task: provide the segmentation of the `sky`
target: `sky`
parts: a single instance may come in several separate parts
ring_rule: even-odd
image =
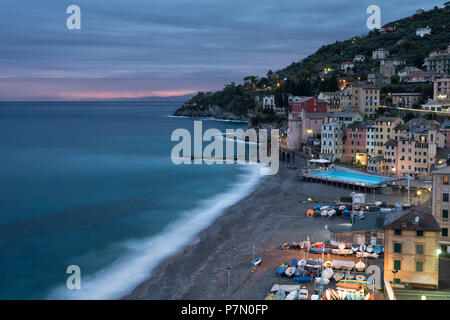
[[[323,45],[355,36],[367,34],[366,20],[370,16],[366,12],[367,7],[374,4],[380,6],[382,24],[413,14],[417,8],[432,9],[435,5],[441,6],[445,1],[425,0],[182,0],[2,0],[0,4],[0,100],[73,100],[181,95],[201,91],[215,91],[232,81],[239,83],[247,75],[265,75],[268,70],[276,71],[313,53]],[[71,5],[78,5],[81,10],[81,30],[69,30],[66,25],[67,14],[66,9]]]

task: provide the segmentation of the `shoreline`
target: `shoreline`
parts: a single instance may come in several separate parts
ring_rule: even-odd
[[[284,279],[276,278],[274,269],[282,262],[302,253],[280,250],[279,246],[284,242],[304,241],[308,235],[312,241],[329,240],[329,233],[324,227],[347,222],[348,217],[312,218],[304,216],[304,212],[312,205],[307,199],[319,200],[324,203],[334,201],[340,197],[349,195],[349,190],[322,184],[301,182],[295,175],[295,171],[281,165],[279,173],[261,180],[250,194],[225,210],[215,221],[197,235],[194,242],[188,245],[178,253],[162,261],[152,272],[149,278],[141,283],[121,299],[190,299],[194,300],[217,299],[252,299],[262,300],[274,283],[283,283]],[[249,272],[253,246],[255,246],[255,257],[262,257],[262,264],[253,272]],[[227,296],[227,267],[231,267],[231,297]],[[392,199],[393,195],[377,194],[377,200],[385,200]]]

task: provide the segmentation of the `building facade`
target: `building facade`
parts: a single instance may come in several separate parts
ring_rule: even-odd
[[[439,240],[439,244],[444,252],[450,253],[450,238],[448,232],[450,227],[449,218],[450,204],[449,200],[450,194],[450,166],[445,167],[445,168],[438,170],[432,172],[433,181],[432,192],[432,211],[433,215],[439,223],[441,230]]]
[[[394,128],[399,124],[403,122],[401,118],[391,117],[380,117],[375,120],[374,144],[374,156],[383,156],[384,152],[384,146],[387,141],[394,138]]]
[[[438,247],[438,243],[440,228],[436,220],[432,215],[421,210],[411,211],[405,213],[401,212],[390,213],[385,219],[384,252],[384,278],[388,281],[409,286],[416,286],[437,288],[439,283],[439,257],[436,252]],[[396,274],[392,273],[395,269]]]
[[[419,105],[421,101],[422,95],[421,93],[393,93],[391,94],[392,100],[392,105],[396,107],[401,107],[410,108],[416,105]]]
[[[321,137],[321,156],[332,161],[340,160],[341,153],[342,137],[343,139],[342,124],[339,122],[331,122],[333,123],[328,123],[322,126]]]
[[[302,112],[309,113],[328,113],[327,102],[323,100],[320,100],[316,97],[303,97],[302,99],[296,102],[293,102],[292,107],[292,112],[294,117],[299,116]]]
[[[345,127],[345,136],[342,143],[341,161],[364,166],[368,164],[364,161],[365,157],[360,154],[366,153],[366,127],[364,122],[355,122]]]

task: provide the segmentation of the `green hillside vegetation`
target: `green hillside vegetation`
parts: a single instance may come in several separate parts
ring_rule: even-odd
[[[390,57],[405,59],[406,65],[399,67],[412,66],[423,69],[424,60],[430,52],[447,48],[450,41],[450,7],[448,3],[444,8],[436,8],[421,14],[417,14],[383,25],[385,31],[375,30],[362,37],[354,37],[350,39],[323,46],[313,54],[276,72],[269,71],[266,77],[259,78],[255,76],[245,77],[242,85],[230,84],[225,86],[223,90],[213,93],[199,93],[183,105],[180,110],[196,110],[207,109],[214,104],[226,111],[245,116],[249,110],[254,110],[257,106],[255,100],[256,94],[261,97],[274,93],[276,105],[287,107],[287,95],[309,96],[318,94],[323,91],[338,91],[338,79],[344,79],[348,81],[365,80],[368,74],[379,70],[379,62],[372,59],[372,51],[382,47],[390,50]],[[432,84],[414,84],[398,83],[398,79],[393,77],[393,84],[382,88],[382,101],[389,93],[400,92],[420,92],[424,94],[424,100],[432,94]],[[340,70],[340,64],[346,61],[353,61],[354,55],[365,55],[365,62],[357,62],[352,72],[346,73]],[[432,29],[431,35],[426,35],[422,37],[416,36],[416,29],[427,27]],[[334,71],[325,74],[321,73],[326,68],[330,68]]]

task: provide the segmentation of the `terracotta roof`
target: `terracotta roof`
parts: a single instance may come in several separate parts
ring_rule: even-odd
[[[398,141],[391,139],[389,140],[385,143],[385,146],[398,146]]]

